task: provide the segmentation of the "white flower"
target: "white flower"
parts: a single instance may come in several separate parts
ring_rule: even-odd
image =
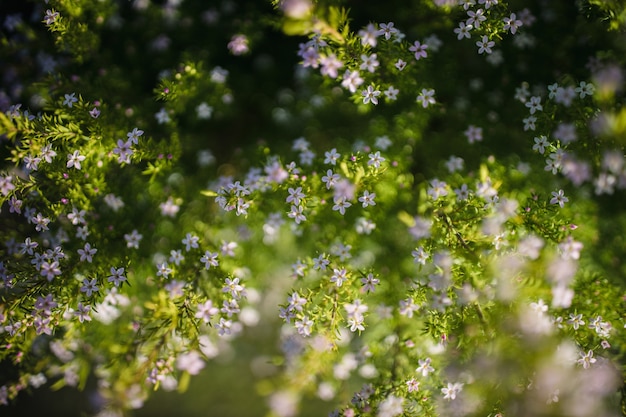
[[[575,92],[579,93],[579,97],[582,99],[586,97],[586,96],[590,96],[594,94],[595,90],[595,86],[593,84],[585,82],[586,81],[581,81],[578,87],[575,88]]]
[[[434,99],[434,95],[435,91],[432,89],[427,89],[423,88],[418,96],[416,100],[417,102],[421,104],[423,108],[427,108],[430,104],[435,104],[436,100]]]
[[[400,397],[397,397],[392,394],[382,401],[379,405],[377,416],[380,417],[393,417],[401,415],[404,411],[403,404],[404,399]]]
[[[578,364],[582,365],[584,369],[588,369],[591,365],[597,361],[593,356],[594,352],[590,349],[587,353],[581,352],[580,355],[581,357],[577,361]]]
[[[366,70],[371,73],[375,72],[376,68],[379,66],[379,62],[377,59],[377,54],[375,53],[369,56],[364,54],[361,57],[362,62],[360,66],[361,71],[362,70]]]
[[[378,103],[378,98],[376,97],[380,96],[381,92],[379,90],[375,90],[373,86],[369,85],[366,90],[362,90],[361,94],[363,97],[363,104],[367,104],[371,102],[372,104],[377,105]]]
[[[541,104],[541,97],[537,96],[532,96],[534,97],[530,97],[529,101],[525,103],[525,107],[529,108],[530,114],[534,114],[537,111],[542,111],[543,109],[542,105]]]
[[[426,260],[428,259],[430,255],[426,252],[422,246],[421,246],[411,252],[414,259],[414,263],[418,263],[422,265],[426,265]]]
[[[461,392],[463,385],[462,383],[449,383],[448,382],[447,387],[442,388],[441,391],[444,395],[444,399],[453,400],[456,398],[457,394]]]
[[[80,155],[80,151],[75,151],[71,154],[68,154],[67,157],[68,160],[66,165],[68,169],[73,167],[76,169],[80,170],[81,168],[81,162],[85,160],[87,158],[83,155]]]
[[[503,21],[505,24],[503,28],[505,30],[510,30],[511,33],[514,34],[516,33],[517,29],[523,25],[522,21],[518,19],[515,13],[511,13],[510,17],[504,18]]]
[[[195,108],[197,117],[200,119],[210,119],[213,111],[213,107],[209,106],[206,102],[202,102]]]
[[[429,373],[434,372],[435,369],[431,366],[431,359],[429,358],[423,359],[425,360],[420,359],[418,368],[417,367],[416,372],[421,373],[423,377],[427,377]]]
[[[366,190],[362,196],[357,200],[362,203],[362,207],[365,208],[369,206],[373,206],[377,204],[375,202],[374,200],[376,196],[376,194],[374,193],[370,193],[370,192]]]
[[[462,40],[463,38],[467,38],[469,39],[471,37],[470,32],[473,28],[474,27],[470,24],[468,25],[464,22],[460,22],[459,27],[455,28],[453,32],[457,34],[457,40]]]
[[[426,50],[428,49],[428,45],[424,44],[421,44],[419,41],[415,41],[413,45],[409,47],[409,51],[413,52],[416,60],[419,60],[427,57],[427,53]]]
[[[489,40],[488,36],[484,35],[483,35],[480,41],[477,41],[475,45],[479,47],[478,52],[480,54],[486,53],[489,54],[493,53],[491,48],[495,45],[495,42]]]
[[[563,208],[565,203],[569,201],[569,199],[564,195],[564,191],[561,189],[557,192],[553,191],[552,193],[552,197],[550,201],[550,204],[557,204],[562,208]]]
[[[371,153],[369,155],[368,166],[372,166],[377,169],[381,167],[381,163],[385,161],[385,158],[381,156],[380,151],[375,151],[377,152]]]
[[[171,120],[167,111],[165,108],[161,108],[155,115],[155,119],[156,118],[158,123],[161,124],[167,123]]]
[[[180,354],[177,359],[176,364],[177,369],[187,372],[192,375],[196,375],[205,367],[205,363],[202,359],[200,354],[196,351],[191,351],[186,353]]]
[[[376,32],[377,36],[385,35],[384,36],[387,41],[388,40],[392,37],[391,36],[396,34],[399,32],[397,28],[394,27],[394,23],[392,22],[386,23],[388,24],[382,23],[379,25],[380,29]]]
[[[327,164],[336,165],[336,163],[340,157],[341,155],[337,152],[336,148],[334,148],[329,151],[325,153],[325,158],[324,163]]]

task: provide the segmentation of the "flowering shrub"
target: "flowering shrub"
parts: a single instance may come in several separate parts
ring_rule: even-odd
[[[616,416],[624,412],[626,335],[623,195],[626,187],[623,39],[626,9],[614,1],[567,2],[482,0],[394,2],[368,5],[349,1],[276,0],[272,2],[131,1],[49,0],[2,6],[2,84],[0,96],[0,215],[2,244],[0,266],[0,358],[5,372],[0,378],[0,404],[19,401],[42,385],[84,387],[90,377],[97,380],[101,416],[141,408],[152,390],[185,390],[192,377],[258,326],[275,335],[281,353],[268,362],[258,393],[267,397],[268,414],[283,417],[297,415],[300,402],[316,396],[330,403],[333,416],[539,415]]]

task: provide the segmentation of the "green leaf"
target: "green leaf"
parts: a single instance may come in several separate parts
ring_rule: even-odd
[[[405,211],[400,211],[398,214],[398,219],[404,224],[408,227],[411,227],[415,225],[415,221],[413,217],[408,213]]]
[[[200,194],[209,197],[217,197],[218,195],[215,191],[209,190],[204,190],[200,192]]]
[[[298,35],[305,35],[311,32],[313,28],[313,26],[310,21],[306,21],[290,19],[286,19],[283,25],[283,29],[284,33],[291,36]]]
[[[190,381],[190,374],[187,372],[183,372],[183,373],[180,378],[178,386],[178,392],[181,393],[185,392],[188,389]]]

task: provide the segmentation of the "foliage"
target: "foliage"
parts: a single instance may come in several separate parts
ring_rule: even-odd
[[[3,88],[0,92],[0,239],[0,317],[1,403],[18,402],[40,386],[85,388],[90,380],[97,380],[98,415],[123,414],[142,407],[153,390],[184,391],[210,360],[238,352],[233,361],[264,361],[256,388],[267,400],[267,415],[290,417],[316,396],[341,416],[537,415],[614,416],[625,412],[626,340],[623,195],[626,187],[624,87],[624,5],[606,1],[557,2],[412,0],[377,4],[335,0],[225,1],[211,7],[200,1],[123,1],[52,0],[0,6],[5,18],[2,31]],[[276,345],[269,360],[247,347],[262,343]]]

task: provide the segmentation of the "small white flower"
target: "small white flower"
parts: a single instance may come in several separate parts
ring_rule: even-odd
[[[372,85],[368,86],[366,90],[362,90],[361,94],[363,97],[363,104],[367,104],[371,102],[372,104],[377,105],[378,103],[378,96],[380,96],[381,92],[382,91],[377,90],[376,91]]]
[[[569,199],[564,195],[564,191],[561,189],[557,191],[559,192],[552,191],[552,197],[550,201],[551,204],[557,204],[562,208],[563,208],[565,203],[569,201]]]
[[[66,165],[68,169],[73,167],[76,169],[80,170],[81,168],[81,162],[85,160],[87,158],[83,155],[80,155],[80,151],[75,151],[71,154],[68,154],[67,157],[68,160]]]
[[[417,102],[421,104],[423,108],[427,108],[429,105],[437,103],[434,97],[435,91],[432,89],[427,89],[423,88],[418,96],[416,100]]]

